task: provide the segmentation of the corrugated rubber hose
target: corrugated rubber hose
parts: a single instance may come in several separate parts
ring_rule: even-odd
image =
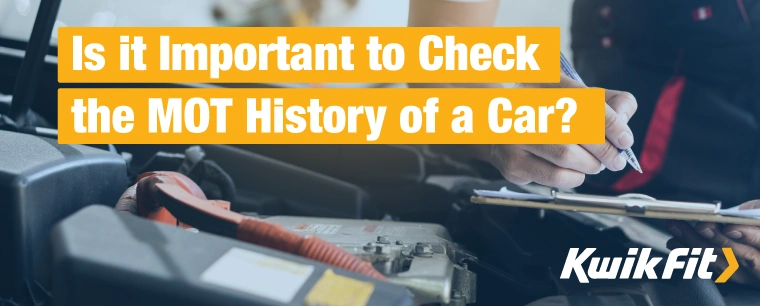
[[[341,248],[315,236],[302,236],[284,229],[281,225],[268,222],[264,220],[248,217],[225,209],[230,203],[223,201],[208,200],[200,189],[192,180],[177,172],[147,172],[137,178],[138,183],[127,189],[116,205],[117,210],[166,223],[171,223],[171,217],[167,220],[165,215],[169,214],[182,222],[203,231],[225,236],[304,257],[367,276],[381,280],[387,279],[369,263],[362,260]]]

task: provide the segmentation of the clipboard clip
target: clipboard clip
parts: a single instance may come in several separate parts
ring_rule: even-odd
[[[713,203],[679,202],[675,201],[666,201],[658,200],[653,197],[642,194],[631,193],[618,196],[603,196],[561,192],[556,189],[552,189],[551,196],[556,203],[563,203],[570,204],[623,209],[628,213],[644,214],[648,211],[684,213],[718,214],[721,208],[721,202],[717,201]]]
[[[625,194],[618,196],[618,198],[625,199],[634,199],[652,201],[658,201],[655,198],[647,195],[634,193],[628,193],[630,194]],[[626,206],[625,208],[627,212],[636,213],[640,213],[642,214],[646,212],[647,205],[637,205],[638,201]]]

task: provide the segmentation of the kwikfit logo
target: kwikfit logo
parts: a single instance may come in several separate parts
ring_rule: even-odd
[[[588,283],[590,279],[641,279],[645,273],[648,279],[659,279],[655,267],[665,258],[659,257],[651,257],[651,248],[630,248],[626,258],[620,257],[591,257],[596,249],[589,248],[580,253],[580,249],[570,248],[560,279],[569,279],[573,271],[581,283]],[[713,275],[708,270],[709,265],[717,260],[717,255],[713,255],[713,248],[679,248],[671,251],[667,258],[661,279],[671,279],[675,270],[684,270],[683,279],[691,279],[695,276],[701,279],[710,279]],[[724,283],[739,267],[731,248],[722,248],[723,252],[729,264],[728,268],[717,278],[716,283]],[[590,257],[590,262],[587,271],[582,267]]]

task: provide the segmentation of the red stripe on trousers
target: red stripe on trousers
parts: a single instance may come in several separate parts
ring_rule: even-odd
[[[643,186],[651,180],[660,170],[663,164],[675,121],[677,109],[681,99],[686,79],[682,76],[675,76],[668,81],[660,95],[654,110],[644,141],[643,149],[639,159],[643,174],[631,169],[619,180],[612,186],[613,190],[620,192],[627,192]]]

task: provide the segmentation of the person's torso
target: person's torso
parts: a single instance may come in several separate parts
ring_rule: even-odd
[[[737,80],[757,77],[760,66],[760,0],[575,0],[573,9],[572,32],[572,48],[617,48],[623,51],[628,59],[672,70],[677,64],[687,73],[718,81],[733,82]]]
[[[734,205],[746,200],[760,198],[760,0],[575,0],[572,30],[576,67],[588,85],[628,91],[637,97],[639,109],[629,124],[636,138],[634,149],[643,164],[658,164],[649,180],[636,183],[641,178],[627,170],[616,173],[607,172],[587,178],[587,182],[614,193],[635,191],[672,199],[691,200],[721,200]],[[627,175],[631,180],[633,189],[623,188]],[[678,78],[685,80],[681,88],[671,83]],[[674,92],[673,88],[679,88],[671,98],[665,91]]]
[[[736,43],[757,40],[760,36],[760,0],[576,0],[574,4],[573,32],[584,34],[595,32],[602,34],[608,30],[614,30],[630,43],[655,41],[659,43],[688,44],[686,45],[706,43],[711,44]]]

